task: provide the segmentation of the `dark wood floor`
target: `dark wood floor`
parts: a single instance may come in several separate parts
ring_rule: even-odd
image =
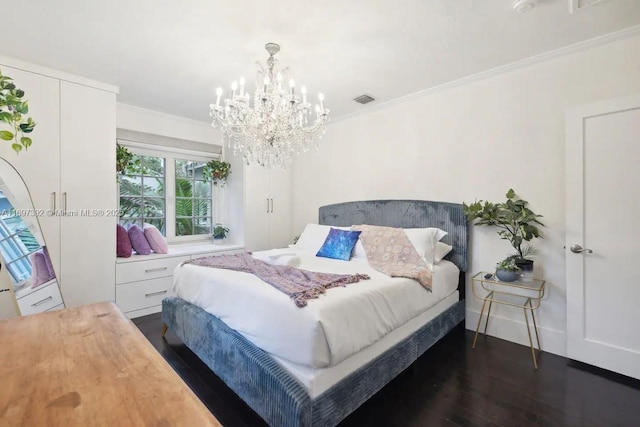
[[[540,370],[533,371],[529,348],[491,337],[479,339],[477,349],[471,349],[473,333],[458,328],[438,343],[409,368],[340,424],[342,426],[613,426],[640,426],[640,382],[593,368],[547,353],[540,355]],[[219,420],[224,426],[265,426],[264,422],[169,331],[165,341],[160,336],[161,322],[159,313],[133,320],[137,326]]]

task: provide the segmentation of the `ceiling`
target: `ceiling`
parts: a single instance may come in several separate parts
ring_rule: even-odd
[[[366,92],[383,102],[522,59],[640,24],[640,0],[608,0],[569,15],[567,0],[541,0],[530,13],[518,14],[512,10],[513,0],[325,0],[321,1],[211,0],[44,0],[12,1],[2,0],[2,37],[12,41],[0,43],[0,54],[10,56],[120,86],[120,102],[208,122],[208,106],[215,98],[215,87],[222,86],[228,91],[230,83],[241,76],[253,81],[256,60],[264,61],[267,55],[263,47],[266,42],[277,42],[283,47],[278,56],[282,66],[289,66],[298,84],[307,86],[312,95],[322,90],[334,118],[369,107],[357,104],[351,99]]]

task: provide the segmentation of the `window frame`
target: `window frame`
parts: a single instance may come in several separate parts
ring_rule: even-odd
[[[191,150],[185,150],[171,147],[157,146],[145,143],[138,143],[122,140],[118,140],[119,145],[127,147],[133,154],[148,156],[160,157],[164,159],[165,163],[164,173],[165,185],[165,238],[168,243],[179,243],[211,241],[211,234],[204,234],[185,236],[176,236],[176,212],[175,205],[176,177],[175,164],[176,160],[183,160],[199,162],[205,162],[222,158],[220,154],[202,152]],[[211,214],[212,228],[215,223],[220,222],[217,217],[218,207],[221,202],[221,197],[217,191],[215,191],[216,186],[212,184],[211,189],[212,210]],[[120,205],[120,187],[118,184],[118,208]]]

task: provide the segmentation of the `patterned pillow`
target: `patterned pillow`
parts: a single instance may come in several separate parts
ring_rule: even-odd
[[[352,251],[358,239],[361,232],[359,231],[339,230],[341,229],[331,228],[327,237],[324,243],[320,249],[316,254],[316,256],[348,261],[350,259]]]
[[[140,255],[147,255],[151,253],[151,248],[145,236],[143,231],[140,227],[136,225],[132,225],[128,231],[128,235],[131,241],[132,246],[136,253]]]
[[[122,257],[129,258],[132,254],[132,244],[126,229],[121,225],[117,223],[117,230],[116,234],[117,242],[117,257]]]
[[[143,231],[146,238],[151,248],[155,253],[162,254],[168,254],[168,246],[164,237],[158,229],[154,225],[145,223],[143,226]]]

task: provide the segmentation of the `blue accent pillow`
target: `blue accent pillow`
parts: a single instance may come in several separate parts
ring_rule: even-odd
[[[352,251],[358,240],[361,231],[339,230],[341,229],[330,228],[329,233],[324,243],[315,256],[350,261]]]

